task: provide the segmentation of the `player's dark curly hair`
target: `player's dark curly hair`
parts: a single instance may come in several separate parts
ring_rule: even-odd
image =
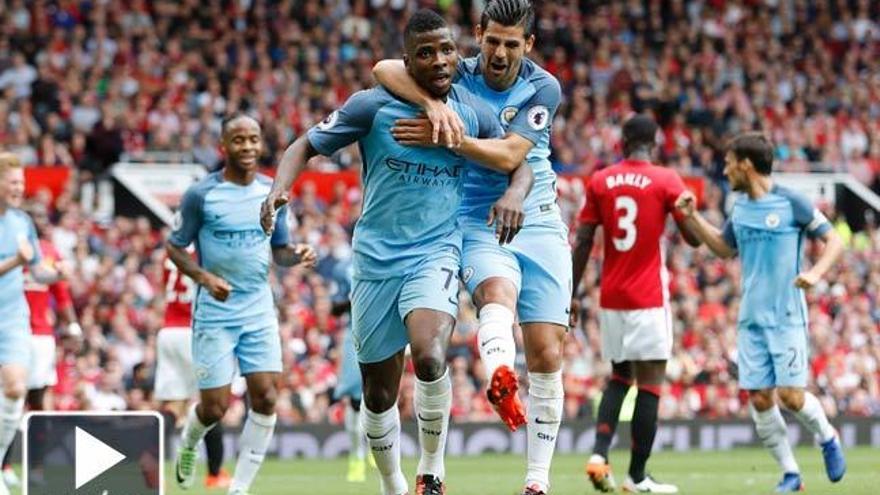
[[[771,174],[772,170],[774,149],[772,144],[768,138],[760,132],[745,132],[734,137],[729,143],[727,147],[728,152],[733,153],[737,160],[750,160],[757,172],[766,176]]]
[[[533,34],[535,11],[533,4],[530,0],[491,0],[482,13],[480,23],[482,29],[485,30],[490,20],[504,26],[522,26],[524,31],[524,36],[527,38]]]
[[[644,114],[638,114],[625,122],[622,129],[623,149],[624,155],[627,156],[637,151],[644,151],[650,153],[656,143],[656,134],[658,129],[658,125],[652,117]]]
[[[420,9],[410,17],[404,31],[404,42],[408,45],[410,40],[413,35],[424,33],[447,27],[447,23],[444,18],[437,13],[429,9]]]

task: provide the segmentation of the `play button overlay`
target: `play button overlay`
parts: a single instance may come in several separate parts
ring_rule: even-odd
[[[125,455],[114,449],[79,427],[75,427],[75,488],[79,489],[85,484],[125,459]]]
[[[163,495],[163,418],[156,412],[91,413],[87,412],[64,413],[56,412],[34,412],[25,417],[25,432],[23,446],[24,495]]]

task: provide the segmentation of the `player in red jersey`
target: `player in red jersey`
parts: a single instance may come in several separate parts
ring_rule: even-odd
[[[668,298],[668,278],[662,241],[668,214],[678,215],[674,202],[686,190],[682,180],[674,171],[651,164],[657,126],[651,118],[638,114],[623,125],[623,149],[626,160],[593,174],[587,187],[587,201],[579,216],[577,243],[573,253],[573,295],[577,293],[592,246],[596,229],[601,226],[604,232],[604,256],[602,267],[599,317],[603,357],[612,362],[612,377],[603,393],[598,415],[594,453],[587,466],[587,473],[598,491],[613,491],[615,485],[608,463],[608,450],[617,425],[622,403],[634,379],[639,387],[632,423],[632,448],[629,472],[622,489],[633,492],[678,493],[674,485],[658,483],[644,472],[656,432],[660,389],[672,346],[672,322]],[[579,311],[576,295],[572,301],[572,324],[576,322]],[[682,227],[682,218],[675,218],[690,245],[699,245]]]
[[[167,426],[176,426],[179,421],[186,417],[189,401],[198,394],[192,362],[192,304],[195,293],[195,285],[193,281],[180,272],[170,259],[165,259],[163,267],[163,284],[165,292],[165,311],[163,327],[157,335],[157,359],[154,398],[160,402],[160,409],[165,417]],[[218,423],[205,437],[209,473],[205,480],[205,487],[210,488],[228,488],[232,478],[222,467],[224,455],[222,426]]]

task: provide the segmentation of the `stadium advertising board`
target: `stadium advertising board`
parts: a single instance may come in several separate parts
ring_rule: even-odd
[[[738,447],[760,447],[760,443],[751,421],[661,421],[653,449],[666,451],[727,450]],[[310,425],[295,427],[278,427],[268,455],[283,458],[335,458],[347,453],[349,446],[347,433],[335,425]],[[468,456],[492,453],[525,454],[527,442],[525,428],[513,434],[499,424],[460,424],[451,426],[448,436],[447,454],[451,456]],[[834,420],[845,447],[860,446],[880,447],[880,418],[857,418]],[[592,422],[565,423],[559,430],[556,453],[589,455],[592,451],[595,426]],[[417,432],[415,423],[404,423],[401,435],[401,451],[404,456],[414,456],[418,454]],[[792,420],[788,422],[788,434],[792,445],[813,445],[812,435],[797,422]],[[629,427],[621,427],[612,447],[630,445]],[[234,449],[240,433],[226,430],[224,441],[228,449]]]

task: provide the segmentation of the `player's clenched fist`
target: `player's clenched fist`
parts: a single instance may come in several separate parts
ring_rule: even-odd
[[[273,233],[276,219],[277,210],[288,203],[289,199],[286,194],[270,194],[261,205],[260,218],[260,223],[263,230],[267,235],[271,235]]]
[[[675,203],[675,206],[684,216],[689,217],[693,216],[696,210],[696,198],[692,191],[686,190],[680,194]]]
[[[317,261],[317,253],[312,246],[305,244],[296,244],[294,247],[294,254],[300,258],[298,264],[306,268],[313,267]]]
[[[795,286],[796,286],[802,289],[810,289],[817,284],[821,277],[811,271],[807,271],[799,274],[795,280]]]
[[[208,272],[205,272],[201,277],[199,284],[206,288],[214,299],[223,302],[228,298],[232,289],[231,285],[224,279],[218,276]]]

